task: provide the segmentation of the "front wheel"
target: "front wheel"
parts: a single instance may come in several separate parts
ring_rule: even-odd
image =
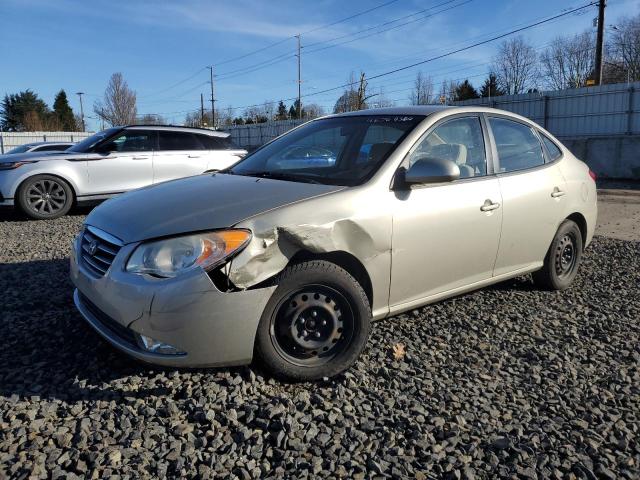
[[[572,284],[578,271],[582,256],[583,246],[582,235],[580,229],[576,223],[571,220],[565,220],[560,226],[553,240],[545,258],[543,268],[532,274],[534,282],[540,287],[551,290],[565,290]]]
[[[256,340],[256,356],[269,371],[279,377],[299,381],[310,381],[333,376],[343,372],[355,363],[366,343],[370,330],[371,311],[368,299],[361,285],[347,272],[335,264],[325,261],[310,261],[294,265],[284,270],[277,279],[278,286],[264,310],[258,329]]]
[[[30,217],[36,219],[53,219],[65,215],[71,207],[73,202],[73,193],[70,186],[63,180],[55,176],[49,175],[37,175],[26,180],[19,188],[17,197],[18,205],[23,212]]]

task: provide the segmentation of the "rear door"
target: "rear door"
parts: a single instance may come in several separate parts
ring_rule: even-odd
[[[207,150],[207,157],[208,161],[207,170],[220,170],[231,166],[242,158],[246,152],[235,147],[228,136],[209,135],[203,134],[197,134],[198,137],[205,146]]]
[[[495,276],[528,268],[535,264],[541,264],[559,225],[564,217],[566,201],[565,195],[566,185],[556,162],[546,160],[540,139],[536,131],[527,124],[518,122],[511,118],[491,115],[487,118],[493,146],[497,161],[496,170],[503,200],[503,209],[502,232],[494,272]]]
[[[117,193],[145,186],[151,184],[153,180],[152,158],[156,140],[156,132],[140,129],[127,129],[98,147],[101,154],[88,156],[88,181],[90,188],[90,194],[106,194]]]
[[[208,160],[208,153],[205,146],[196,134],[189,132],[165,130],[158,131],[159,139],[159,146],[153,157],[153,183],[157,183],[169,180],[201,174],[207,170]]]

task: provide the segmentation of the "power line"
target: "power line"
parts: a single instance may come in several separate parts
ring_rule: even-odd
[[[487,39],[431,57],[427,59],[407,65],[369,77],[368,80],[372,80],[383,77],[440,59],[501,39],[506,37],[553,21],[566,16],[583,10],[597,4],[597,0],[573,9],[566,10],[558,14],[542,20],[536,21],[525,26],[511,30],[505,33],[497,35]],[[302,98],[315,96],[344,88],[353,86],[356,82],[350,82],[316,92],[309,93],[301,95]],[[263,104],[253,104],[244,106],[232,107],[233,110],[255,107],[257,107]],[[286,102],[296,100],[296,96],[282,100]],[[171,113],[179,113],[190,112],[194,110],[186,110],[188,111],[170,112]]]
[[[140,96],[139,98],[146,98],[150,96],[155,96],[162,93],[166,92],[172,89],[185,83],[199,75],[199,74],[205,70],[205,67],[198,69],[198,70],[188,77],[170,86],[156,92]]]
[[[447,4],[453,3],[456,0],[448,0],[438,4],[404,16],[358,31],[343,35],[327,40],[314,42],[305,46],[305,48],[310,48],[319,45],[339,40],[353,36],[392,24],[398,21],[418,15]],[[420,20],[421,18],[419,18],[398,26],[399,27]],[[318,51],[322,49],[312,50],[314,51]],[[337,44],[332,46],[337,46]],[[430,16],[424,17],[427,18]],[[326,48],[332,47],[330,46]]]

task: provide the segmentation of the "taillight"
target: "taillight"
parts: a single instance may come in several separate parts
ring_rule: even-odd
[[[596,173],[594,172],[590,169],[589,170],[589,174],[591,178],[592,178],[594,182],[596,181],[597,177]]]

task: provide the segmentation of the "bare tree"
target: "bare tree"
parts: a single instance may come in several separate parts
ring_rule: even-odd
[[[164,125],[168,122],[159,114],[143,114],[137,118],[135,123],[143,125]]]
[[[537,55],[534,48],[525,41],[523,37],[520,36],[512,39],[503,41],[499,46],[497,55],[494,57],[491,71],[496,74],[499,86],[504,90],[506,94],[517,94],[524,93],[528,90],[536,87],[537,67]]]
[[[303,105],[303,114],[304,118],[311,119],[319,117],[325,115],[325,111],[323,107],[319,105],[314,103]]]
[[[355,87],[358,83],[355,79],[353,71],[350,76],[349,80],[347,84],[347,89],[343,93],[338,99],[334,107],[334,113],[340,113],[358,110],[357,106],[359,103],[358,95],[359,95],[358,91]]]
[[[429,76],[425,76],[422,72],[418,72],[414,82],[414,87],[410,95],[409,100],[412,105],[424,105],[432,103],[433,91],[434,90],[432,78]]]
[[[135,123],[137,110],[136,103],[136,93],[130,89],[122,74],[118,72],[113,74],[105,91],[103,100],[95,103],[93,108],[96,115],[107,123],[112,126],[130,124]]]
[[[588,31],[572,36],[556,37],[551,44],[540,56],[540,62],[542,71],[546,84],[553,89],[577,88],[585,86],[588,78],[592,73],[594,68],[594,57],[593,53],[595,41],[593,33]]]
[[[273,101],[265,101],[262,107],[261,108],[261,116],[265,117],[270,121],[274,119],[276,110],[276,103]]]
[[[440,89],[437,100],[437,103],[444,104],[448,104],[455,101],[455,92],[459,85],[455,80],[443,80]]]
[[[621,81],[635,81],[640,80],[640,13],[634,17],[629,17],[621,19],[611,30],[611,36],[609,40],[609,52],[613,64],[619,66]]]

